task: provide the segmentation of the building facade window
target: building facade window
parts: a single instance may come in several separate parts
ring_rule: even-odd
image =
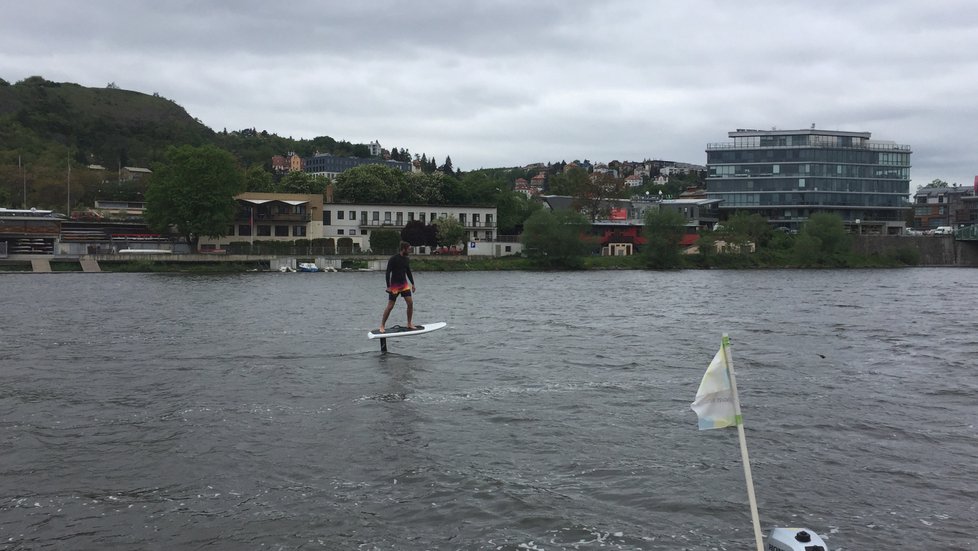
[[[706,189],[708,198],[722,200],[719,209],[729,215],[738,209],[764,216],[774,226],[786,225],[795,229],[815,212],[836,213],[849,225],[858,218],[863,222],[877,222],[888,229],[888,233],[902,233],[908,208],[910,158],[912,153],[909,146],[871,141],[869,132],[850,132],[813,129],[798,130],[738,130],[727,134],[733,141],[707,145],[707,170]]]

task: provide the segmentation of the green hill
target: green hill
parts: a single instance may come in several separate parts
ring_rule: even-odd
[[[190,115],[174,101],[159,96],[110,87],[90,88],[71,83],[55,83],[36,75],[13,84],[0,78],[0,206],[21,207],[25,188],[27,207],[67,209],[70,164],[70,196],[72,205],[91,205],[95,198],[137,200],[145,190],[145,184],[118,182],[118,168],[128,166],[151,168],[163,159],[167,146],[212,144],[230,151],[244,167],[260,164],[270,169],[271,156],[293,151],[305,157],[317,151],[341,155],[368,156],[367,147],[323,136],[308,140],[294,140],[254,129],[215,132]],[[88,165],[101,165],[105,170],[90,170]]]
[[[20,155],[31,156],[42,155],[47,150],[62,149],[61,156],[69,154],[73,160],[81,164],[98,164],[109,167],[128,166],[146,166],[161,158],[166,146],[173,144],[199,145],[214,142],[214,132],[190,116],[182,107],[171,101],[160,97],[114,88],[95,89],[68,83],[54,83],[39,77],[32,77],[11,86],[0,86],[0,129],[4,152],[8,155],[11,149],[21,149]]]

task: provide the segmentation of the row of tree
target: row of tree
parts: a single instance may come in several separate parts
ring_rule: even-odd
[[[650,209],[645,215],[643,233],[646,242],[639,249],[639,254],[646,267],[654,269],[678,269],[689,266],[706,267],[749,267],[772,266],[821,267],[846,267],[865,264],[867,259],[855,258],[852,252],[851,236],[847,233],[842,218],[835,214],[818,213],[809,218],[796,236],[774,230],[761,215],[737,212],[714,231],[702,231],[697,243],[698,251],[695,255],[685,255],[681,241],[686,231],[686,220],[679,212],[667,209]],[[599,252],[600,245],[598,237],[589,235],[590,223],[584,215],[570,210],[553,212],[544,210],[535,213],[526,221],[521,238],[524,246],[524,254],[542,268],[555,269],[575,269],[583,267],[585,258]],[[919,253],[909,248],[898,252],[889,261],[913,265],[919,260]]]

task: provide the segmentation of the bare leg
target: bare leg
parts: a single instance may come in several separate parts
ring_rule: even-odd
[[[389,300],[387,305],[384,311],[381,324],[379,330],[381,333],[385,332],[385,326],[391,312],[395,304],[395,300]]]
[[[413,312],[413,297],[405,297],[405,301],[407,306],[407,327],[411,329],[415,328],[412,322]]]

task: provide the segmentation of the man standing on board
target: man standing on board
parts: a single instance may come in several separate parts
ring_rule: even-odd
[[[413,303],[412,294],[415,290],[413,277],[410,267],[408,257],[411,245],[405,241],[401,241],[399,247],[399,253],[390,257],[387,265],[385,277],[387,285],[388,300],[379,329],[381,333],[385,332],[385,325],[399,295],[403,297],[407,307],[407,329],[416,329],[412,322],[413,310]]]

